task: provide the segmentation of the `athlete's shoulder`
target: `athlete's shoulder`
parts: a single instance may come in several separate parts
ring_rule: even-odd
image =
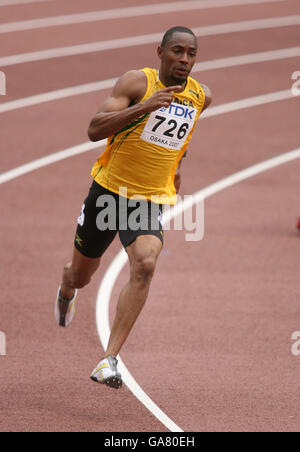
[[[114,91],[122,95],[124,92],[127,96],[134,101],[143,97],[145,92],[147,89],[147,77],[145,73],[141,70],[130,70],[122,75],[117,81],[115,86]]]
[[[152,68],[148,67],[146,67],[140,70],[148,77],[146,78],[151,78],[158,79],[158,73],[157,69]]]
[[[125,73],[118,79],[118,83],[126,84],[130,85],[130,83],[145,83],[147,80],[146,74],[142,71],[144,70],[130,70]]]

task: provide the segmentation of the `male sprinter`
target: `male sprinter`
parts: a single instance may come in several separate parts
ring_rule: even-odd
[[[197,39],[190,29],[183,27],[174,27],[166,33],[158,50],[158,56],[161,61],[160,70],[148,69],[129,71],[119,79],[110,95],[91,122],[87,133],[93,142],[108,138],[107,147],[94,166],[91,174],[94,180],[79,217],[72,262],[66,265],[55,305],[56,321],[61,326],[68,326],[73,319],[77,290],[87,285],[100,265],[101,257],[112,242],[118,231],[120,239],[128,255],[130,264],[130,280],[121,292],[107,350],[102,359],[91,375],[92,380],[116,388],[122,387],[122,379],[117,368],[117,357],[146,301],[157,260],[163,247],[163,234],[161,220],[162,204],[176,204],[176,185],[178,190],[180,184],[178,170],[200,114],[211,102],[210,90],[197,82],[189,76],[196,60],[197,50]],[[116,227],[103,228],[104,208],[108,199],[113,199],[117,216]],[[142,226],[137,230],[130,225],[129,216],[133,211],[132,198],[141,200],[140,205],[146,206],[140,219]]]

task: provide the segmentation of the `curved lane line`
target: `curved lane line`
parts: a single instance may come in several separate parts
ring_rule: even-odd
[[[95,22],[107,20],[112,20],[149,15],[162,14],[183,11],[187,11],[212,8],[224,8],[222,7],[245,5],[250,6],[265,3],[287,1],[285,0],[185,0],[185,1],[165,3],[161,3],[149,5],[137,6],[107,10],[100,10],[96,11],[41,18],[0,24],[0,33],[6,33],[45,28],[57,26],[78,24],[81,23]]]
[[[192,200],[182,201],[173,208],[169,210],[164,218],[163,222],[167,223],[190,208],[194,205],[208,198],[221,191],[256,175],[284,164],[300,158],[300,148],[255,165],[223,179],[195,193]],[[128,261],[127,255],[124,248],[115,258],[105,274],[101,283],[98,293],[96,304],[96,321],[98,333],[103,347],[106,351],[110,334],[109,319],[109,310],[111,294],[116,280]],[[168,417],[149,397],[141,388],[127,369],[119,355],[119,369],[122,374],[124,382],[129,389],[148,410],[166,427],[172,432],[183,432],[183,430]]]
[[[43,167],[70,157],[84,153],[105,146],[107,140],[103,140],[95,143],[88,142],[57,152],[33,161],[6,172],[0,174],[0,185],[4,183]],[[236,111],[278,101],[290,99],[295,99],[290,89],[277,92],[253,97],[223,104],[218,106],[212,107],[207,111],[203,113],[202,119]]]
[[[64,89],[53,91],[15,100],[0,104],[0,113],[2,113],[43,103],[62,99],[79,95],[87,94],[92,92],[105,90],[113,87],[119,78],[112,78],[106,80],[70,87]],[[206,61],[194,65],[193,72],[194,73],[223,68],[228,68],[242,65],[259,63],[297,57],[300,57],[300,47],[292,47],[294,48],[289,48],[243,55]]]
[[[127,254],[123,249],[112,262],[102,281],[97,298],[96,309],[96,321],[98,333],[103,347],[106,351],[110,334],[109,321],[109,306],[112,289],[118,276],[127,262]],[[164,425],[172,432],[183,432],[183,430],[170,419],[150,398],[142,389],[127,369],[119,355],[118,357],[119,363],[118,368],[122,375],[123,381],[136,398]]]
[[[32,52],[5,56],[0,58],[0,68],[5,67],[32,62],[48,60],[63,57],[74,56],[99,52],[107,50],[126,48],[150,44],[157,44],[162,38],[162,33],[155,33],[151,34],[134,36],[103,41],[93,42],[85,44],[55,48]],[[300,24],[300,15],[289,16],[261,19],[221,24],[217,25],[212,25],[193,28],[195,35],[199,37],[258,30],[262,30],[283,27],[294,26]]]

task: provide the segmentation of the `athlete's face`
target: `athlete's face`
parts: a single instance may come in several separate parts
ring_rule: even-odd
[[[158,49],[158,55],[161,60],[161,79],[166,82],[167,85],[178,84],[185,84],[196,61],[197,51],[197,41],[194,36],[188,33],[180,32],[175,32],[167,43],[164,48],[160,47]]]

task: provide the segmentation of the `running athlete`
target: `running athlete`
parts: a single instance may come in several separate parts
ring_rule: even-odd
[[[78,222],[72,262],[65,266],[55,305],[56,322],[64,328],[71,323],[74,315],[77,290],[87,285],[98,268],[103,254],[112,242],[118,232],[122,244],[128,255],[130,266],[130,280],[120,294],[107,350],[91,376],[92,380],[116,388],[122,387],[122,378],[117,368],[117,357],[146,301],[158,258],[163,246],[163,231],[161,220],[163,204],[175,204],[180,184],[180,166],[182,158],[185,154],[199,116],[211,103],[211,90],[189,77],[196,60],[198,46],[196,37],[190,29],[183,27],[175,27],[166,32],[158,51],[160,71],[148,68],[128,72],[119,79],[112,92],[91,122],[88,131],[89,138],[95,142],[107,138],[107,147],[92,169],[93,184],[83,206]],[[130,220],[135,212],[139,203],[139,215],[133,216],[141,222],[138,228],[132,226]],[[106,221],[112,210],[115,214],[112,221]],[[106,210],[109,203],[111,210]]]

